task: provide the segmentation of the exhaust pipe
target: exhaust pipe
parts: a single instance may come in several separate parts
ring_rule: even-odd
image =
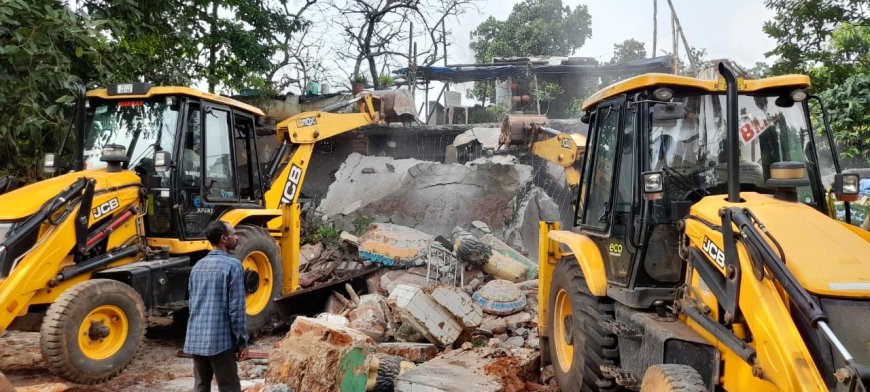
[[[727,120],[726,127],[727,149],[726,151],[728,159],[727,165],[728,185],[728,201],[732,203],[740,203],[740,197],[739,158],[739,149],[737,120],[738,118],[738,107],[737,82],[733,72],[724,62],[720,62],[718,66],[719,73],[723,76],[726,82],[726,106]]]

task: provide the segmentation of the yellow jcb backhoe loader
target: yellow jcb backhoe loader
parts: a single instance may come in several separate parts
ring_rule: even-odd
[[[263,138],[274,138],[275,132],[259,135],[263,111],[232,99],[182,87],[156,87],[139,83],[119,84],[88,92],[79,106],[85,108],[71,167],[72,171],[0,195],[0,329],[40,330],[41,350],[49,370],[67,379],[82,384],[100,383],[120,373],[134,357],[144,335],[147,315],[184,314],[187,298],[187,283],[191,266],[211,249],[202,232],[209,221],[220,219],[235,226],[240,238],[235,254],[244,266],[248,330],[254,332],[266,325],[276,310],[273,300],[298,289],[300,190],[316,142],[379,121],[378,101],[365,94],[348,103],[359,107],[355,113],[306,112],[281,122],[277,128],[277,148],[269,149]],[[64,157],[56,156],[45,163],[50,168],[60,167]]]
[[[562,391],[611,391],[627,389],[646,391],[785,391],[868,390],[870,373],[870,233],[828,217],[820,161],[807,103],[808,76],[792,75],[756,80],[737,79],[726,65],[719,64],[720,80],[704,80],[665,74],[645,74],[606,87],[583,103],[584,121],[590,125],[572,228],[561,231],[559,222],[540,222],[539,328],[544,361],[551,363]],[[858,194],[858,176],[837,172],[832,190],[841,201]],[[553,144],[541,157],[557,155],[562,146]]]

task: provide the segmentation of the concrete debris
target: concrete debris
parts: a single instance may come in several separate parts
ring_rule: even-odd
[[[496,335],[500,334],[504,334],[507,330],[507,324],[506,320],[502,317],[498,317],[487,315],[482,321],[480,328],[487,330]]]
[[[517,329],[520,325],[524,325],[532,320],[532,316],[527,312],[519,312],[514,314],[504,317],[504,321],[509,329],[513,330]]]
[[[471,167],[487,164],[508,165],[513,165],[517,163],[517,158],[512,155],[495,155],[489,156],[481,157],[471,161],[465,163],[466,166]]]
[[[268,367],[265,376],[266,384],[284,384],[293,390],[318,392],[346,390],[365,390],[370,362],[374,352],[374,343],[370,337],[352,329],[341,327],[319,320],[298,316],[287,335],[270,354]]]
[[[396,379],[396,391],[405,392],[464,392],[468,391],[489,392],[516,391],[524,390],[526,380],[535,380],[535,376],[541,357],[532,350],[523,348],[477,347],[477,348],[453,350],[404,373]]]
[[[319,320],[329,324],[341,327],[347,327],[349,323],[348,318],[337,314],[327,313],[319,313],[314,319]]]
[[[302,268],[307,264],[319,258],[323,250],[323,245],[319,242],[312,244],[305,244],[300,247],[300,268]]]
[[[496,315],[510,315],[518,312],[526,306],[526,297],[525,293],[518,289],[514,283],[506,280],[497,279],[487,283],[481,289],[474,293],[473,298],[480,306],[483,312]]]
[[[394,159],[387,157],[366,156],[356,153],[351,153],[335,174],[335,179],[330,186],[325,198],[321,201],[317,208],[318,212],[324,214],[324,218],[339,214],[347,215],[374,201],[380,200],[401,188],[410,168],[422,162],[415,159]],[[394,166],[394,171],[382,170],[371,174],[367,174],[363,182],[359,177],[359,172],[364,168],[385,167],[386,162]]]
[[[440,352],[437,346],[429,343],[392,342],[394,343],[382,343],[377,346],[377,352],[398,356],[415,363],[422,363],[436,357]]]
[[[397,329],[395,337],[398,342],[409,343],[416,343],[429,342],[425,335],[410,323],[402,323]]]
[[[472,167],[456,164],[445,164],[404,159],[394,159],[351,154],[335,175],[336,179],[317,209],[325,218],[335,221],[339,228],[347,229],[356,216],[370,216],[381,222],[388,222],[413,228],[434,235],[449,236],[454,225],[458,222],[480,221],[486,223],[494,233],[500,233],[513,214],[521,193],[530,186],[532,179],[531,166],[520,164],[482,164]],[[359,170],[364,167],[375,168],[376,173],[360,178]],[[384,169],[386,162],[394,166],[394,172]]]
[[[418,287],[407,285],[398,285],[391,293],[389,298],[393,303],[403,322],[411,324],[427,338],[430,342],[444,346],[452,344],[459,336],[463,329],[461,325],[454,319],[450,312],[440,306],[437,302]]]
[[[525,345],[525,341],[523,337],[519,336],[515,336],[508,338],[505,342],[506,344],[517,347],[522,347]]]
[[[380,292],[388,294],[393,292],[396,287],[403,284],[421,287],[427,286],[427,269],[424,267],[416,267],[412,268],[399,270],[390,270],[383,274],[380,279]]]
[[[485,234],[480,239],[483,243],[491,247],[493,251],[500,253],[502,255],[520,263],[526,267],[527,271],[525,279],[536,279],[538,275],[538,266],[527,257],[509,246],[498,238],[491,234]]]
[[[359,254],[360,258],[391,267],[405,267],[422,265],[426,261],[429,250],[434,241],[434,237],[414,229],[398,225],[386,223],[377,223],[369,226],[368,230],[359,239]]]
[[[442,284],[454,286],[462,286],[464,283],[464,269],[465,265],[454,255],[452,251],[446,248],[437,241],[428,247],[426,256],[427,264],[427,285],[438,284]]]
[[[15,389],[6,377],[1,371],[0,374],[0,392],[15,392],[16,389]]]
[[[517,283],[517,287],[521,290],[526,291],[531,293],[529,294],[536,294],[538,289],[539,283],[538,279],[531,279],[523,282]]]
[[[461,289],[456,287],[440,286],[433,290],[431,296],[436,302],[450,312],[454,316],[456,320],[460,321],[464,329],[472,329],[480,325],[483,318],[483,314],[481,308],[476,304],[472,298]]]
[[[343,230],[340,234],[339,238],[343,241],[347,242],[355,246],[359,246],[359,237]]]
[[[391,328],[391,314],[385,298],[378,294],[368,294],[359,297],[359,303],[356,308],[350,311],[347,317],[349,320],[348,327],[355,329],[369,336],[374,340],[378,342],[382,342],[392,333]]]
[[[479,230],[484,234],[491,234],[492,232],[488,225],[484,222],[478,221],[472,221],[471,224],[473,227]]]
[[[457,136],[452,145],[457,148],[462,147],[466,147],[469,143],[477,142],[482,149],[497,149],[499,146],[499,137],[501,132],[501,128],[485,127],[475,127]]]
[[[537,263],[539,221],[561,221],[559,206],[540,188],[534,186],[519,199],[516,211],[510,216],[510,221],[504,231],[504,237],[506,243],[528,254],[533,263]]]

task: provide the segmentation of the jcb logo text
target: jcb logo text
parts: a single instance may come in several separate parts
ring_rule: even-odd
[[[117,198],[113,198],[113,199],[101,204],[92,210],[93,216],[95,220],[105,215],[119,207],[119,202]]]
[[[281,199],[281,203],[286,204],[292,203],[296,195],[300,179],[302,174],[302,170],[298,165],[292,164],[291,168],[288,175],[287,182],[285,185],[283,194]]]

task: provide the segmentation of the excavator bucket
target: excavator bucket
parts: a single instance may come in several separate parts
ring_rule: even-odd
[[[502,145],[527,145],[532,142],[532,125],[545,126],[549,125],[548,117],[541,115],[532,115],[513,114],[505,116],[502,124],[499,142]]]
[[[404,89],[388,90],[371,91],[372,96],[380,101],[379,113],[384,121],[388,124],[394,122],[409,123],[418,121],[416,117],[414,97],[410,90]]]

